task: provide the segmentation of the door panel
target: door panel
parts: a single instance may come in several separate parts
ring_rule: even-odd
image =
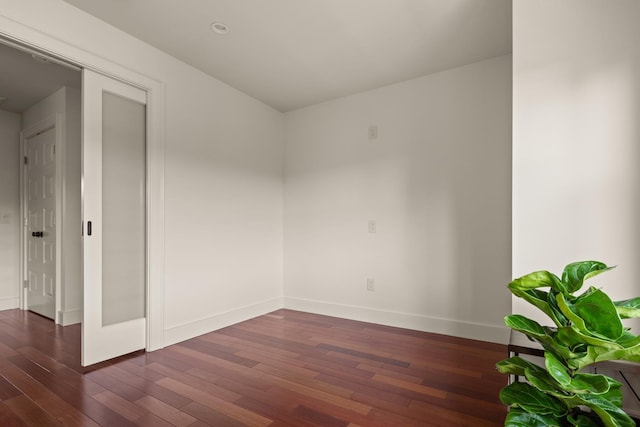
[[[83,248],[84,306],[82,332],[82,364],[85,366],[135,351],[146,347],[147,234],[146,159],[146,92],[88,70],[83,70],[83,217],[85,225]]]
[[[55,128],[51,127],[27,138],[26,142],[27,162],[27,216],[28,220],[27,233],[27,309],[52,319],[55,319],[56,235],[56,201],[55,178],[56,174],[55,153],[55,141],[56,135]]]
[[[145,251],[146,229],[145,106],[114,94],[105,93],[103,97],[103,119],[109,126],[103,126],[102,173],[103,208],[102,231],[102,248],[103,252],[102,325],[108,325],[145,317],[146,249]]]

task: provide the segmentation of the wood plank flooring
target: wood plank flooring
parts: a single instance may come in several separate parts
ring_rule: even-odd
[[[281,310],[151,353],[138,352],[88,369],[80,368],[79,325],[62,328],[35,314],[18,310],[0,311],[0,426],[319,426],[326,427],[385,426],[502,426],[506,410],[497,399],[498,391],[506,382],[506,377],[495,372],[494,363],[506,356],[506,346],[401,329],[287,310]]]

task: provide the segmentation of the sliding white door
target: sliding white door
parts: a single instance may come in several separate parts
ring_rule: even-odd
[[[141,349],[146,347],[146,320],[147,316],[146,297],[148,279],[147,244],[147,169],[146,92],[89,70],[83,70],[83,149],[82,156],[84,308],[82,330],[82,365],[86,366]]]

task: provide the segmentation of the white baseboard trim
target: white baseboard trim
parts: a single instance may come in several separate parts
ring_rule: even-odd
[[[373,323],[415,330],[503,344],[508,344],[510,331],[506,326],[500,326],[420,315],[367,308],[292,297],[283,297],[283,308]]]
[[[19,308],[19,298],[0,298],[0,310],[6,310]]]
[[[66,326],[83,322],[82,321],[82,310],[78,309],[72,309],[74,310],[59,311],[58,314],[61,326]]]
[[[282,298],[278,297],[272,299],[241,307],[221,313],[202,319],[165,329],[163,342],[165,347],[183,341],[229,326],[238,323],[263,315],[282,308]]]

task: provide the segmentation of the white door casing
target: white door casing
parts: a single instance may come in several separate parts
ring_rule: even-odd
[[[57,232],[56,197],[57,193],[56,180],[56,127],[49,127],[38,132],[25,137],[26,195],[25,199],[26,227],[26,308],[51,319],[55,319],[56,307],[56,262],[57,252],[56,248]]]

